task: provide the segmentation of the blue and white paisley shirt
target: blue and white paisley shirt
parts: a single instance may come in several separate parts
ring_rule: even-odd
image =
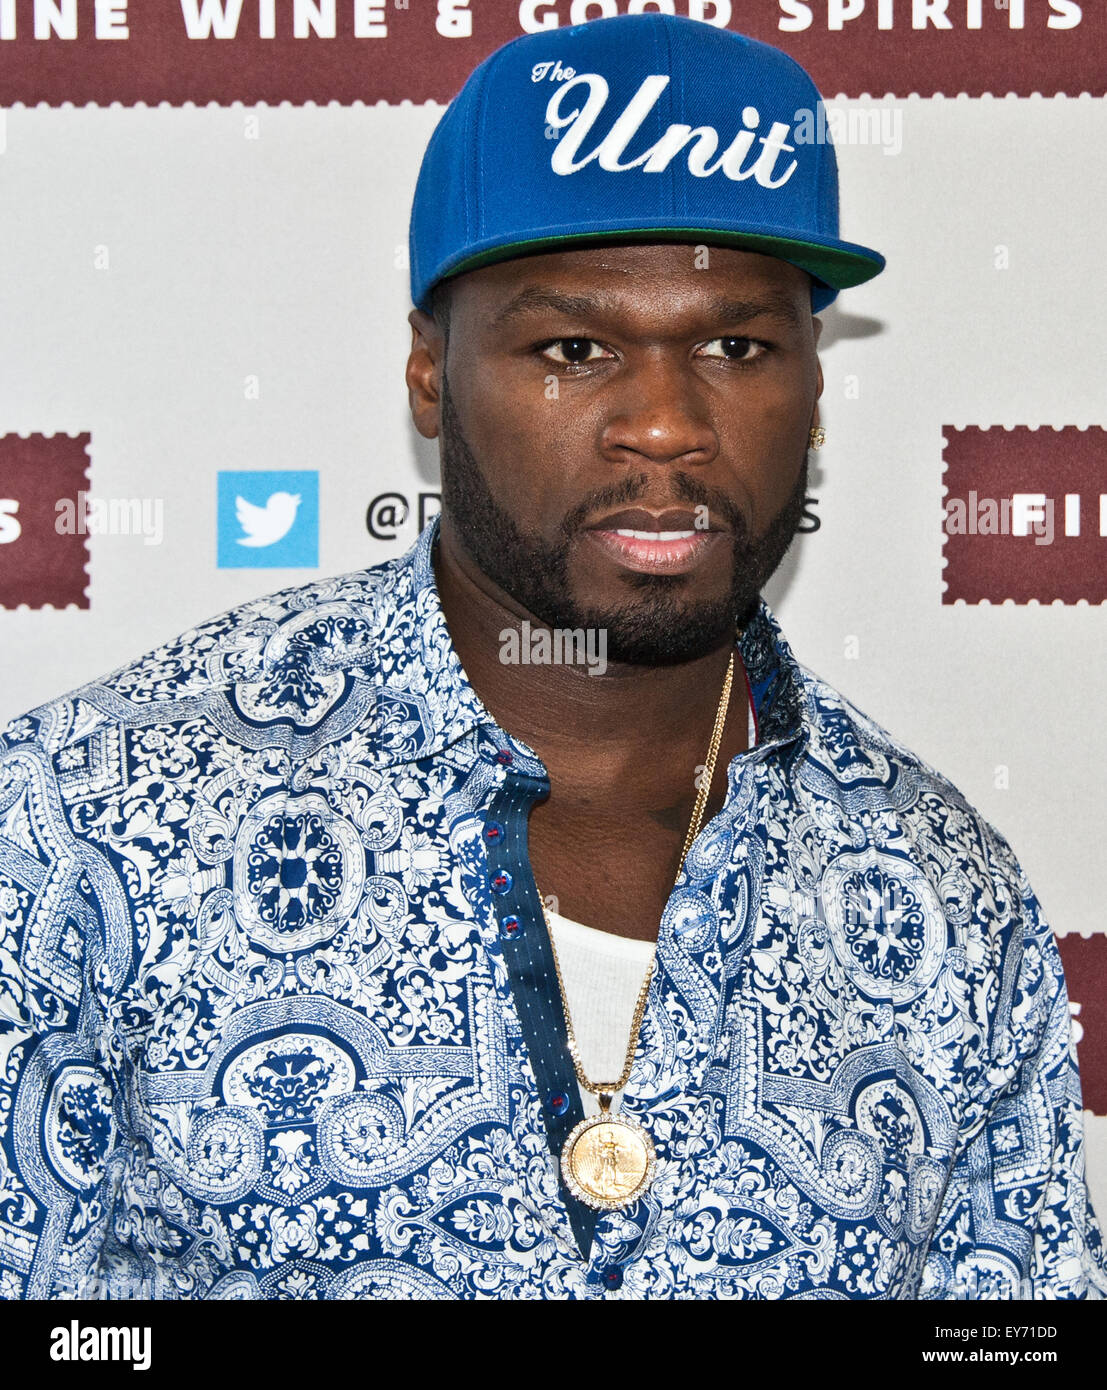
[[[251,602],[7,726],[0,744],[0,1292],[11,1298],[321,1299],[326,1298],[1087,1298],[1107,1291],[1103,1248],[1084,1186],[1081,1101],[1061,966],[1052,933],[1009,845],[948,782],[796,661],[763,602],[738,642],[758,717],[758,744],[729,764],[727,802],[696,839],[663,914],[653,985],[623,1106],[650,1130],[659,1156],[653,1188],[628,1210],[597,1215],[561,1187],[557,1155],[582,1114],[526,844],[528,808],[549,789],[540,759],[490,717],[460,668],[439,603],[432,562],[436,520],[402,559]]]

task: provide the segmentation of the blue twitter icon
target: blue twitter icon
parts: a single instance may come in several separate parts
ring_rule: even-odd
[[[219,568],[318,568],[318,471],[275,470],[271,471],[219,471],[217,479],[217,564]]]

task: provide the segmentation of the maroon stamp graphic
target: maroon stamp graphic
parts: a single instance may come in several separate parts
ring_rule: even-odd
[[[527,32],[547,35],[551,62],[557,58],[559,28],[653,8],[740,32],[784,49],[806,67],[826,97],[896,96],[1104,94],[1107,6],[1100,0],[788,0],[182,0],[178,5],[159,0],[64,0],[0,0],[0,107],[21,103],[257,103],[449,101],[475,66],[498,46]]]
[[[1087,937],[1073,933],[1058,938],[1073,1017],[1081,1074],[1084,1108],[1107,1117],[1107,974],[1107,933],[1097,933]]]
[[[31,608],[75,606],[88,609],[87,535],[83,528],[67,527],[59,523],[59,515],[77,508],[79,494],[88,486],[90,433],[75,435],[0,435],[0,607],[10,609],[24,604]]]
[[[1107,600],[1107,432],[1102,428],[945,428],[944,604],[992,602],[1098,604]]]

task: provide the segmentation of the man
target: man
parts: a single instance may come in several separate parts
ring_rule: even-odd
[[[7,727],[0,776],[0,903],[7,1026],[0,1257],[8,1297],[311,1298],[1089,1298],[1107,1289],[1103,1252],[1084,1184],[1079,1090],[1057,946],[1009,845],[953,787],[794,659],[760,593],[794,536],[819,427],[818,310],[882,268],[878,254],[839,240],[833,150],[788,139],[796,113],[819,102],[806,74],[776,50],[692,21],[644,14],[518,39],[478,68],[431,138],[412,218],[413,346],[406,374],[416,427],[442,442],[443,512],[402,559],[245,605]]]

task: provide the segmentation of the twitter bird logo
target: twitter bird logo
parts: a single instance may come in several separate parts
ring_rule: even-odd
[[[219,471],[217,481],[217,561],[219,568],[317,568],[319,564],[318,544],[319,510],[318,472],[313,470],[260,470],[256,471]]]
[[[271,494],[263,507],[256,506],[240,496],[235,497],[236,518],[245,534],[237,539],[237,544],[242,546],[263,547],[272,545],[284,538],[292,528],[302,499],[301,495],[280,491]]]

